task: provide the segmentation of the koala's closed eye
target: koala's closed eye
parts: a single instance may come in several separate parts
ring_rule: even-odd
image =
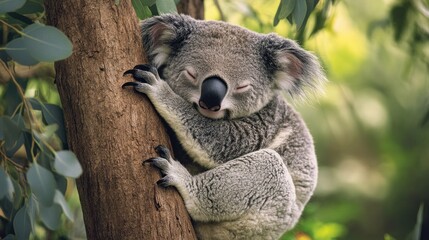
[[[187,77],[192,80],[195,81],[197,76],[196,70],[194,68],[190,67],[186,67],[184,71]]]
[[[237,93],[242,93],[247,91],[251,89],[252,88],[252,84],[251,86],[250,82],[244,82],[240,84],[236,87],[234,92]]]

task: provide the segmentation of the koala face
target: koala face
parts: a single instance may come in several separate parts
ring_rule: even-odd
[[[192,104],[204,116],[215,119],[244,117],[260,110],[272,99],[277,88],[291,92],[299,92],[304,85],[316,86],[314,79],[324,75],[323,74],[317,60],[314,56],[299,47],[296,43],[273,34],[266,35],[253,32],[238,26],[216,21],[206,21],[196,20],[188,16],[169,14],[148,19],[142,22],[143,43],[150,63],[157,67],[162,78],[169,84],[173,91]]]

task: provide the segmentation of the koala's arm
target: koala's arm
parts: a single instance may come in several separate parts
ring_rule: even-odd
[[[182,146],[193,160],[202,166],[209,169],[214,167],[222,163],[243,155],[260,149],[269,145],[270,140],[274,138],[283,119],[283,114],[286,110],[284,105],[278,104],[281,100],[277,99],[268,107],[278,109],[275,111],[262,111],[253,115],[249,118],[231,121],[227,120],[215,120],[204,117],[188,102],[174,92],[167,83],[159,77],[156,68],[147,66],[146,67],[147,72],[140,69],[132,69],[134,79],[143,83],[136,83],[135,89],[147,95],[160,115],[166,121],[176,134]]]
[[[193,176],[177,161],[173,160],[165,147],[157,147],[157,151],[161,157],[148,160],[160,169],[166,176],[158,182],[164,186],[173,186],[177,188],[184,200],[189,213],[195,221],[204,222],[242,221],[246,225],[252,226],[252,221],[249,222],[250,218],[257,216],[253,221],[258,224],[265,223],[293,226],[300,214],[296,204],[295,190],[291,176],[278,153],[270,149],[264,149],[244,155],[200,174]],[[276,214],[290,216],[279,222],[273,223],[269,222],[277,218]],[[236,222],[233,226],[240,226]],[[275,201],[282,198],[282,201]]]

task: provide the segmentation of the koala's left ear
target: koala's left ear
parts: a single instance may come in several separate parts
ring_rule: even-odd
[[[150,63],[158,67],[164,64],[172,52],[176,52],[180,47],[182,42],[186,39],[193,29],[193,24],[196,20],[187,15],[171,14],[164,14],[159,16],[153,17],[142,21],[141,26],[143,45],[146,54]]]
[[[326,80],[324,72],[316,56],[301,48],[296,42],[279,36],[275,34],[267,34],[262,45],[265,50],[265,60],[270,62],[269,67],[273,74],[276,87],[282,90],[285,90],[292,95],[297,94],[302,96],[306,89],[313,90],[318,90]]]

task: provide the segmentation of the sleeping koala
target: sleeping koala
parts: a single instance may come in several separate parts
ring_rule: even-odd
[[[190,157],[203,171],[194,175],[178,161],[172,159],[168,150],[162,146],[155,148],[159,156],[146,161],[161,170],[164,176],[158,183],[164,187],[173,186],[179,191],[194,222],[195,231],[200,239],[277,239],[286,231],[294,227],[316,186],[317,174],[317,164],[312,137],[300,116],[280,95],[280,90],[300,95],[305,87],[316,88],[326,79],[316,57],[301,48],[294,42],[274,34],[260,34],[224,22],[196,20],[186,15],[166,14],[142,21],[143,42],[150,65],[139,65],[124,74],[131,74],[135,81],[125,83],[122,87],[131,86],[137,91],[146,94],[162,117],[174,131],[182,147]]]

